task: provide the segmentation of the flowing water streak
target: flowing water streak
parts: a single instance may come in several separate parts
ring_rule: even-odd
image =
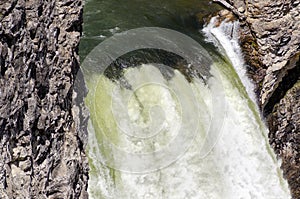
[[[256,100],[254,92],[254,87],[252,83],[249,79],[246,74],[246,67],[238,40],[239,36],[239,31],[238,33],[239,25],[238,21],[221,22],[218,27],[215,26],[217,19],[216,17],[213,17],[210,22],[202,31],[206,35],[206,40],[213,43],[219,49],[222,54],[226,54],[233,66],[237,74],[239,75],[240,79],[245,87],[248,95],[254,103]]]
[[[166,119],[163,126],[165,130],[170,129],[173,125],[176,133],[176,125],[172,124],[180,117],[180,110],[176,108],[178,103],[176,99],[168,89],[152,87],[146,87],[129,103],[122,104],[124,96],[129,92],[121,88],[111,96],[113,88],[116,88],[116,84],[105,77],[95,75],[88,80],[88,86],[91,91],[87,99],[87,103],[91,111],[91,117],[92,121],[89,126],[89,152],[91,171],[90,175],[89,190],[91,198],[126,198],[180,199],[184,198],[223,199],[243,198],[248,199],[283,199],[290,198],[290,194],[287,188],[286,182],[282,179],[281,172],[266,139],[266,129],[260,120],[257,110],[247,95],[240,80],[231,65],[215,60],[211,70],[215,78],[211,78],[206,86],[199,80],[189,83],[179,72],[175,72],[175,76],[168,82],[164,79],[159,70],[152,65],[143,65],[138,68],[127,69],[125,74],[132,85],[140,78],[153,78],[166,84],[171,88],[183,86],[182,88],[189,88],[193,90],[198,100],[201,114],[199,131],[195,140],[187,152],[175,162],[167,167],[153,172],[141,174],[134,174],[111,169],[101,164],[105,156],[115,156],[110,150],[101,146],[101,136],[97,135],[98,130],[108,131],[112,142],[126,150],[137,152],[144,152],[157,147],[163,147],[166,141],[176,134],[171,131],[166,131],[159,139],[141,143],[120,134],[117,123],[112,113],[110,104],[112,100],[118,100],[121,109],[128,107],[129,118],[123,118],[127,120],[132,120],[144,124],[137,116],[143,115],[137,101],[138,98],[145,107],[149,103],[160,104],[165,112],[155,112],[158,120]],[[205,138],[205,133],[209,127],[211,117],[215,117],[212,110],[212,100],[225,100],[227,105],[227,114],[222,126],[222,132],[217,143],[212,151],[204,158],[200,158],[201,144]],[[218,28],[213,28],[212,23],[206,26],[210,33],[209,39],[214,39],[216,45],[226,50],[220,52],[225,52],[243,81],[245,81],[241,55],[237,53],[231,39],[227,37],[219,37],[225,35],[223,27],[228,25],[222,25]],[[225,91],[225,99],[211,98],[221,92],[221,83]],[[95,99],[99,101],[96,106],[92,106]],[[244,82],[244,86],[252,85],[248,82]],[[197,118],[198,116],[191,113],[191,117]],[[251,86],[246,90],[251,93]],[[186,89],[180,89],[184,93]],[[96,85],[97,89],[93,89]]]

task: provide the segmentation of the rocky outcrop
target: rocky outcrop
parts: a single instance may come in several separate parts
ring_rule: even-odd
[[[288,91],[278,104],[275,105],[273,113],[271,113],[269,121],[270,131],[270,141],[275,150],[283,159],[282,164],[282,169],[283,167],[285,177],[287,178],[294,198],[300,198],[300,179],[299,175],[300,171],[300,144],[300,130],[299,126],[300,110],[300,82],[298,82],[290,89]]]
[[[6,199],[19,198],[87,198],[88,163],[84,149],[87,141],[86,124],[87,115],[83,105],[83,93],[76,93],[73,88],[79,65],[78,46],[81,33],[82,15],[82,0],[1,0],[0,5],[0,198]]]
[[[241,42],[249,68],[249,74],[255,83],[259,104],[267,120],[270,131],[269,133],[270,143],[274,148],[276,152],[283,160],[282,167],[291,189],[293,198],[300,198],[300,149],[299,145],[300,139],[300,66],[299,58],[300,46],[300,1],[296,0],[280,0],[276,1],[270,0],[263,1],[247,0],[214,0],[229,9],[238,17],[242,24],[241,29]]]

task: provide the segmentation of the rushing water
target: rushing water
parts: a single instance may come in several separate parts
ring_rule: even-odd
[[[83,58],[98,43],[110,36],[127,29],[145,26],[157,26],[175,29],[189,35],[201,43],[210,54],[211,61],[199,64],[210,72],[208,76],[185,73],[183,69],[190,65],[176,66],[166,71],[158,64],[150,61],[146,63],[131,61],[126,62],[126,58],[120,59],[116,65],[124,68],[117,78],[113,78],[109,75],[87,72],[85,78],[90,92],[86,101],[91,113],[91,120],[89,126],[89,160],[90,168],[89,193],[91,198],[136,199],[178,199],[192,198],[199,199],[232,199],[236,198],[251,199],[285,199],[290,197],[286,182],[283,178],[276,159],[267,141],[267,130],[261,120],[253,99],[252,85],[245,75],[244,65],[235,32],[239,23],[223,23],[218,27],[214,27],[214,18],[201,32],[192,24],[186,23],[192,14],[201,8],[201,4],[191,1],[163,1],[132,1],[132,4],[112,0],[110,1],[89,1],[86,6],[85,35],[81,45]],[[160,164],[160,157],[152,151],[162,151],[179,137],[179,133],[183,133],[183,138],[193,135],[184,151],[177,150],[186,144],[184,139],[175,146],[168,148],[170,155],[177,154],[177,156],[164,164]],[[147,155],[152,161],[149,169],[137,170],[134,164],[142,164],[137,161],[129,162],[131,153]],[[129,154],[120,157],[115,149],[107,145],[104,140],[108,141]],[[158,52],[164,60],[174,55]],[[209,143],[209,150],[203,152],[204,143]],[[150,55],[157,56],[152,51]],[[148,55],[142,53],[139,57]],[[182,59],[174,56],[174,59]]]

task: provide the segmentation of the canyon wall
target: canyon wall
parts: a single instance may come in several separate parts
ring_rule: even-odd
[[[0,198],[87,198],[88,165],[85,149],[87,138],[86,125],[88,114],[83,104],[83,98],[85,94],[85,88],[80,88],[80,93],[74,91],[74,84],[79,67],[78,46],[82,29],[82,0],[29,0],[1,0],[0,5]],[[296,0],[259,1],[249,0],[215,0],[231,10],[241,21],[241,42],[248,65],[249,74],[255,83],[258,102],[267,121],[270,131],[269,136],[271,145],[282,160],[282,168],[292,191],[293,198],[300,198],[300,79],[300,46],[300,1]]]
[[[78,93],[74,91],[74,83],[79,67],[78,47],[82,29],[82,0],[1,0],[0,5],[0,198],[6,199],[19,198],[87,198],[88,164],[86,155],[84,150],[87,140],[86,124],[87,116],[83,103],[84,88],[80,88],[82,92]]]
[[[263,1],[257,0],[214,0],[233,12],[241,22],[240,39],[248,67],[249,74],[256,86],[256,92],[258,99],[258,103],[267,122],[270,131],[269,136],[270,143],[276,153],[282,160],[282,169],[291,189],[293,198],[300,198],[300,113],[300,63],[299,59],[300,51],[300,1],[296,0],[267,0]]]

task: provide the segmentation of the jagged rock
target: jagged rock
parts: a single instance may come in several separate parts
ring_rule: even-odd
[[[293,198],[299,198],[300,194],[299,184],[300,184],[299,172],[300,170],[300,133],[299,135],[300,129],[300,79],[285,95],[278,104],[276,104],[271,115],[269,117],[270,135],[270,142],[272,146],[275,150],[283,159],[282,167],[284,174],[287,178],[291,189],[293,192]]]
[[[299,59],[300,45],[300,8],[299,1],[289,0],[280,0],[276,1],[270,0],[263,1],[237,0],[213,0],[222,4],[236,15],[241,22],[241,36],[240,38],[246,61],[249,66],[248,71],[256,85],[256,90],[259,104],[264,114],[267,119],[270,131],[269,135],[270,141],[276,152],[282,159],[282,168],[290,186],[293,198],[300,198],[300,150],[299,146],[300,136],[300,101],[299,96],[300,88],[299,84],[300,78],[300,63]]]
[[[84,88],[82,93],[76,93],[73,88],[79,65],[78,46],[81,33],[82,15],[82,0],[65,1],[55,0],[1,0],[0,5],[0,198],[8,198],[87,198],[88,164],[85,152],[85,147],[87,142],[86,119],[88,115],[83,104]]]

